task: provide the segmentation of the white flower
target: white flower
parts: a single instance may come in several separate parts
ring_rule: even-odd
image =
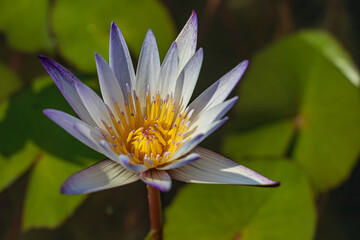
[[[65,194],[76,194],[87,193],[120,186],[139,180],[155,187],[162,191],[168,191],[171,187],[171,178],[181,181],[198,183],[255,185],[276,185],[277,183],[260,175],[253,171],[226,158],[197,145],[226,121],[225,114],[236,102],[237,97],[225,100],[242,76],[247,66],[247,60],[241,63],[212,85],[189,105],[189,101],[197,81],[203,58],[202,48],[196,51],[197,33],[197,17],[194,11],[185,26],[171,46],[161,65],[155,38],[151,30],[147,32],[140,55],[136,75],[126,43],[118,27],[112,22],[110,37],[110,65],[99,55],[95,55],[101,91],[103,99],[58,63],[44,56],[39,56],[42,63],[63,95],[80,118],[80,120],[66,113],[57,110],[47,109],[43,111],[48,117],[84,144],[105,155],[106,159],[69,177],[62,186],[61,192]]]

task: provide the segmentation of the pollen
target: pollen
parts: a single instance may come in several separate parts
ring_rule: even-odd
[[[125,109],[120,109],[119,104],[114,101],[114,112],[108,105],[107,107],[114,129],[103,120],[104,127],[102,133],[105,139],[111,146],[113,151],[117,154],[125,154],[129,156],[131,161],[136,164],[143,164],[150,168],[160,166],[168,162],[171,157],[180,147],[185,141],[186,135],[190,122],[190,118],[193,111],[184,110],[180,113],[176,108],[177,106],[172,94],[168,95],[165,99],[161,98],[158,90],[152,98],[149,88],[146,92],[145,106],[141,106],[140,101],[134,90],[132,93],[127,85],[127,92],[125,104]]]

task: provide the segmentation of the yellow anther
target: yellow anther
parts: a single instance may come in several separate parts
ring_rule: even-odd
[[[159,90],[153,97],[148,86],[145,97],[145,106],[141,106],[140,100],[136,93],[130,91],[130,87],[127,87],[126,101],[124,105],[124,109],[120,109],[118,103],[114,102],[115,113],[108,107],[110,118],[114,128],[110,127],[107,123],[103,122],[104,128],[101,132],[107,142],[111,143],[112,148],[115,153],[128,155],[133,163],[144,164],[150,168],[159,166],[167,162],[170,158],[185,140],[187,128],[192,112],[187,109],[179,114],[174,110],[180,107],[176,105],[172,95],[164,100],[160,98]]]

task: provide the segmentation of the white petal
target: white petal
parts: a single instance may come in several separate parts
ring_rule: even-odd
[[[195,116],[211,107],[212,107],[224,101],[236,85],[242,76],[248,64],[248,61],[244,61],[239,64],[233,69],[213,84],[208,88],[188,106],[190,109],[194,109],[194,116]]]
[[[101,147],[103,151],[104,151],[106,156],[113,161],[117,163],[119,163],[118,159],[119,157],[119,155],[113,151],[111,146],[112,144],[102,139],[98,143]]]
[[[105,159],[89,167],[74,174],[67,179],[62,186],[60,191],[64,194],[81,194],[93,192],[116,187],[131,183],[139,179],[139,174],[129,171],[124,168],[119,164],[107,159]]]
[[[187,106],[189,102],[195,87],[200,71],[203,59],[203,51],[201,47],[195,54],[187,63],[183,70],[182,69],[183,73],[182,75],[181,73],[179,77],[183,77],[182,91],[179,91],[182,97],[182,103],[181,101],[182,109],[183,109]]]
[[[159,89],[161,98],[164,99],[166,98],[167,94],[174,93],[177,75],[178,75],[178,61],[179,63],[178,55],[178,51],[176,42],[174,42],[171,46],[161,66],[158,83],[156,89],[156,90]]]
[[[95,56],[100,87],[103,98],[105,103],[109,106],[113,113],[117,112],[114,103],[115,101],[121,109],[125,109],[124,102],[124,97],[122,91],[116,78],[113,72],[109,66],[106,62],[100,55],[96,53]]]
[[[92,134],[87,135],[87,136],[81,133],[76,129],[76,125],[80,125],[84,128],[88,129],[88,132],[93,131],[91,126],[84,122],[64,112],[56,110],[51,109],[47,109],[43,111],[46,116],[48,117],[57,124],[70,134],[83,143],[96,151],[100,152],[100,153],[104,154],[104,152],[101,148],[97,143],[100,139],[98,135],[94,133]]]
[[[204,139],[204,135],[202,134],[200,134],[189,140],[185,143],[173,154],[169,160],[171,161],[176,159],[184,155],[195,147]]]
[[[159,54],[156,42],[155,37],[150,29],[147,33],[144,41],[142,47],[137,68],[136,76],[135,89],[138,96],[140,100],[141,105],[145,107],[145,102],[146,92],[148,85],[150,86],[151,94],[154,94],[156,85],[160,70],[160,61]]]
[[[162,166],[157,169],[161,170],[168,170],[177,168],[190,163],[199,159],[200,157],[200,155],[196,153],[192,153],[183,158],[177,159],[173,161],[169,162],[165,165]]]
[[[170,176],[165,172],[167,171],[160,171],[155,169],[151,169],[149,170],[140,174],[140,179],[147,184],[152,186],[160,190],[161,191],[166,192],[170,190],[172,184]]]
[[[182,101],[181,103],[182,97],[182,90],[184,87],[185,73],[186,72],[182,71],[176,81],[176,84],[175,89],[173,93],[174,93],[174,98],[175,106],[174,110],[175,110],[174,114],[177,115],[181,109],[180,108],[182,105]]]
[[[134,69],[128,48],[123,36],[120,30],[113,21],[111,27],[110,40],[109,59],[110,67],[113,71],[118,81],[123,94],[126,98],[126,85],[127,83],[131,90],[135,80],[135,74]]]
[[[204,112],[198,115],[193,119],[191,120],[190,129],[194,126],[201,125],[206,125],[211,122],[216,121],[223,117],[232,107],[236,102],[239,98],[237,96],[230,99],[215,106],[210,108]]]
[[[189,19],[184,27],[178,36],[175,41],[177,42],[179,50],[179,72],[185,66],[188,61],[194,54],[196,49],[197,39],[197,25],[198,25],[196,12],[194,11],[193,11]]]
[[[107,125],[109,125],[114,129],[115,129],[111,120],[107,109],[103,101],[102,100],[92,89],[85,85],[76,83],[75,86],[78,93],[86,108],[97,125],[100,129],[107,130],[103,124],[103,120]]]
[[[200,159],[194,162],[172,170],[167,171],[171,177],[177,180],[186,182],[197,183],[220,184],[231,184],[248,185],[271,186],[275,186],[279,184],[257,173],[252,170],[247,168],[220,155],[203,148],[197,147],[192,151],[201,155]]]
[[[120,163],[127,169],[134,172],[142,172],[147,170],[148,168],[143,164],[135,164],[131,163],[129,156],[121,154],[118,159],[119,164]]]
[[[38,56],[38,57],[45,68],[53,80],[60,91],[68,102],[75,112],[82,120],[86,122],[92,126],[96,125],[92,118],[85,107],[82,101],[75,88],[75,83],[80,84],[84,84],[79,80],[69,71],[61,65],[55,61],[44,56]]]
[[[206,138],[215,131],[221,126],[228,120],[228,117],[223,118],[223,119],[212,122],[209,124],[201,124],[194,127],[189,130],[189,134],[188,132],[186,138],[193,138],[194,136],[198,136],[199,134],[203,135],[203,139],[200,140],[200,142],[204,139]]]
[[[171,160],[177,159],[178,158],[186,154],[199,144],[205,139],[222,125],[224,124],[224,122],[228,120],[228,118],[224,118],[222,119],[214,122],[210,124],[205,126],[201,126],[200,128],[195,130],[191,135],[189,140],[180,147],[173,155],[170,159]]]

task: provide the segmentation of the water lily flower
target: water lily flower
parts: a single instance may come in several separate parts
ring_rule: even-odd
[[[277,185],[277,183],[235,162],[204,148],[198,147],[199,143],[222,125],[228,118],[224,116],[236,101],[237,97],[225,100],[242,76],[248,64],[247,60],[242,62],[213,84],[192,102],[188,104],[197,81],[203,58],[203,51],[200,47],[196,52],[197,34],[197,16],[194,12],[170,48],[161,65],[155,37],[150,29],[147,33],[140,53],[137,69],[135,73],[127,45],[119,29],[113,21],[111,26],[109,60],[109,65],[99,54],[95,55],[102,99],[93,91],[60,64],[44,56],[38,56],[41,62],[80,119],[58,110],[48,109],[44,110],[44,114],[69,133],[86,145],[108,158],[70,176],[61,187],[61,192],[65,194],[83,194],[125,185],[140,180],[162,191],[169,191],[172,183],[171,178],[181,181],[195,183],[252,185],[266,186]]]

